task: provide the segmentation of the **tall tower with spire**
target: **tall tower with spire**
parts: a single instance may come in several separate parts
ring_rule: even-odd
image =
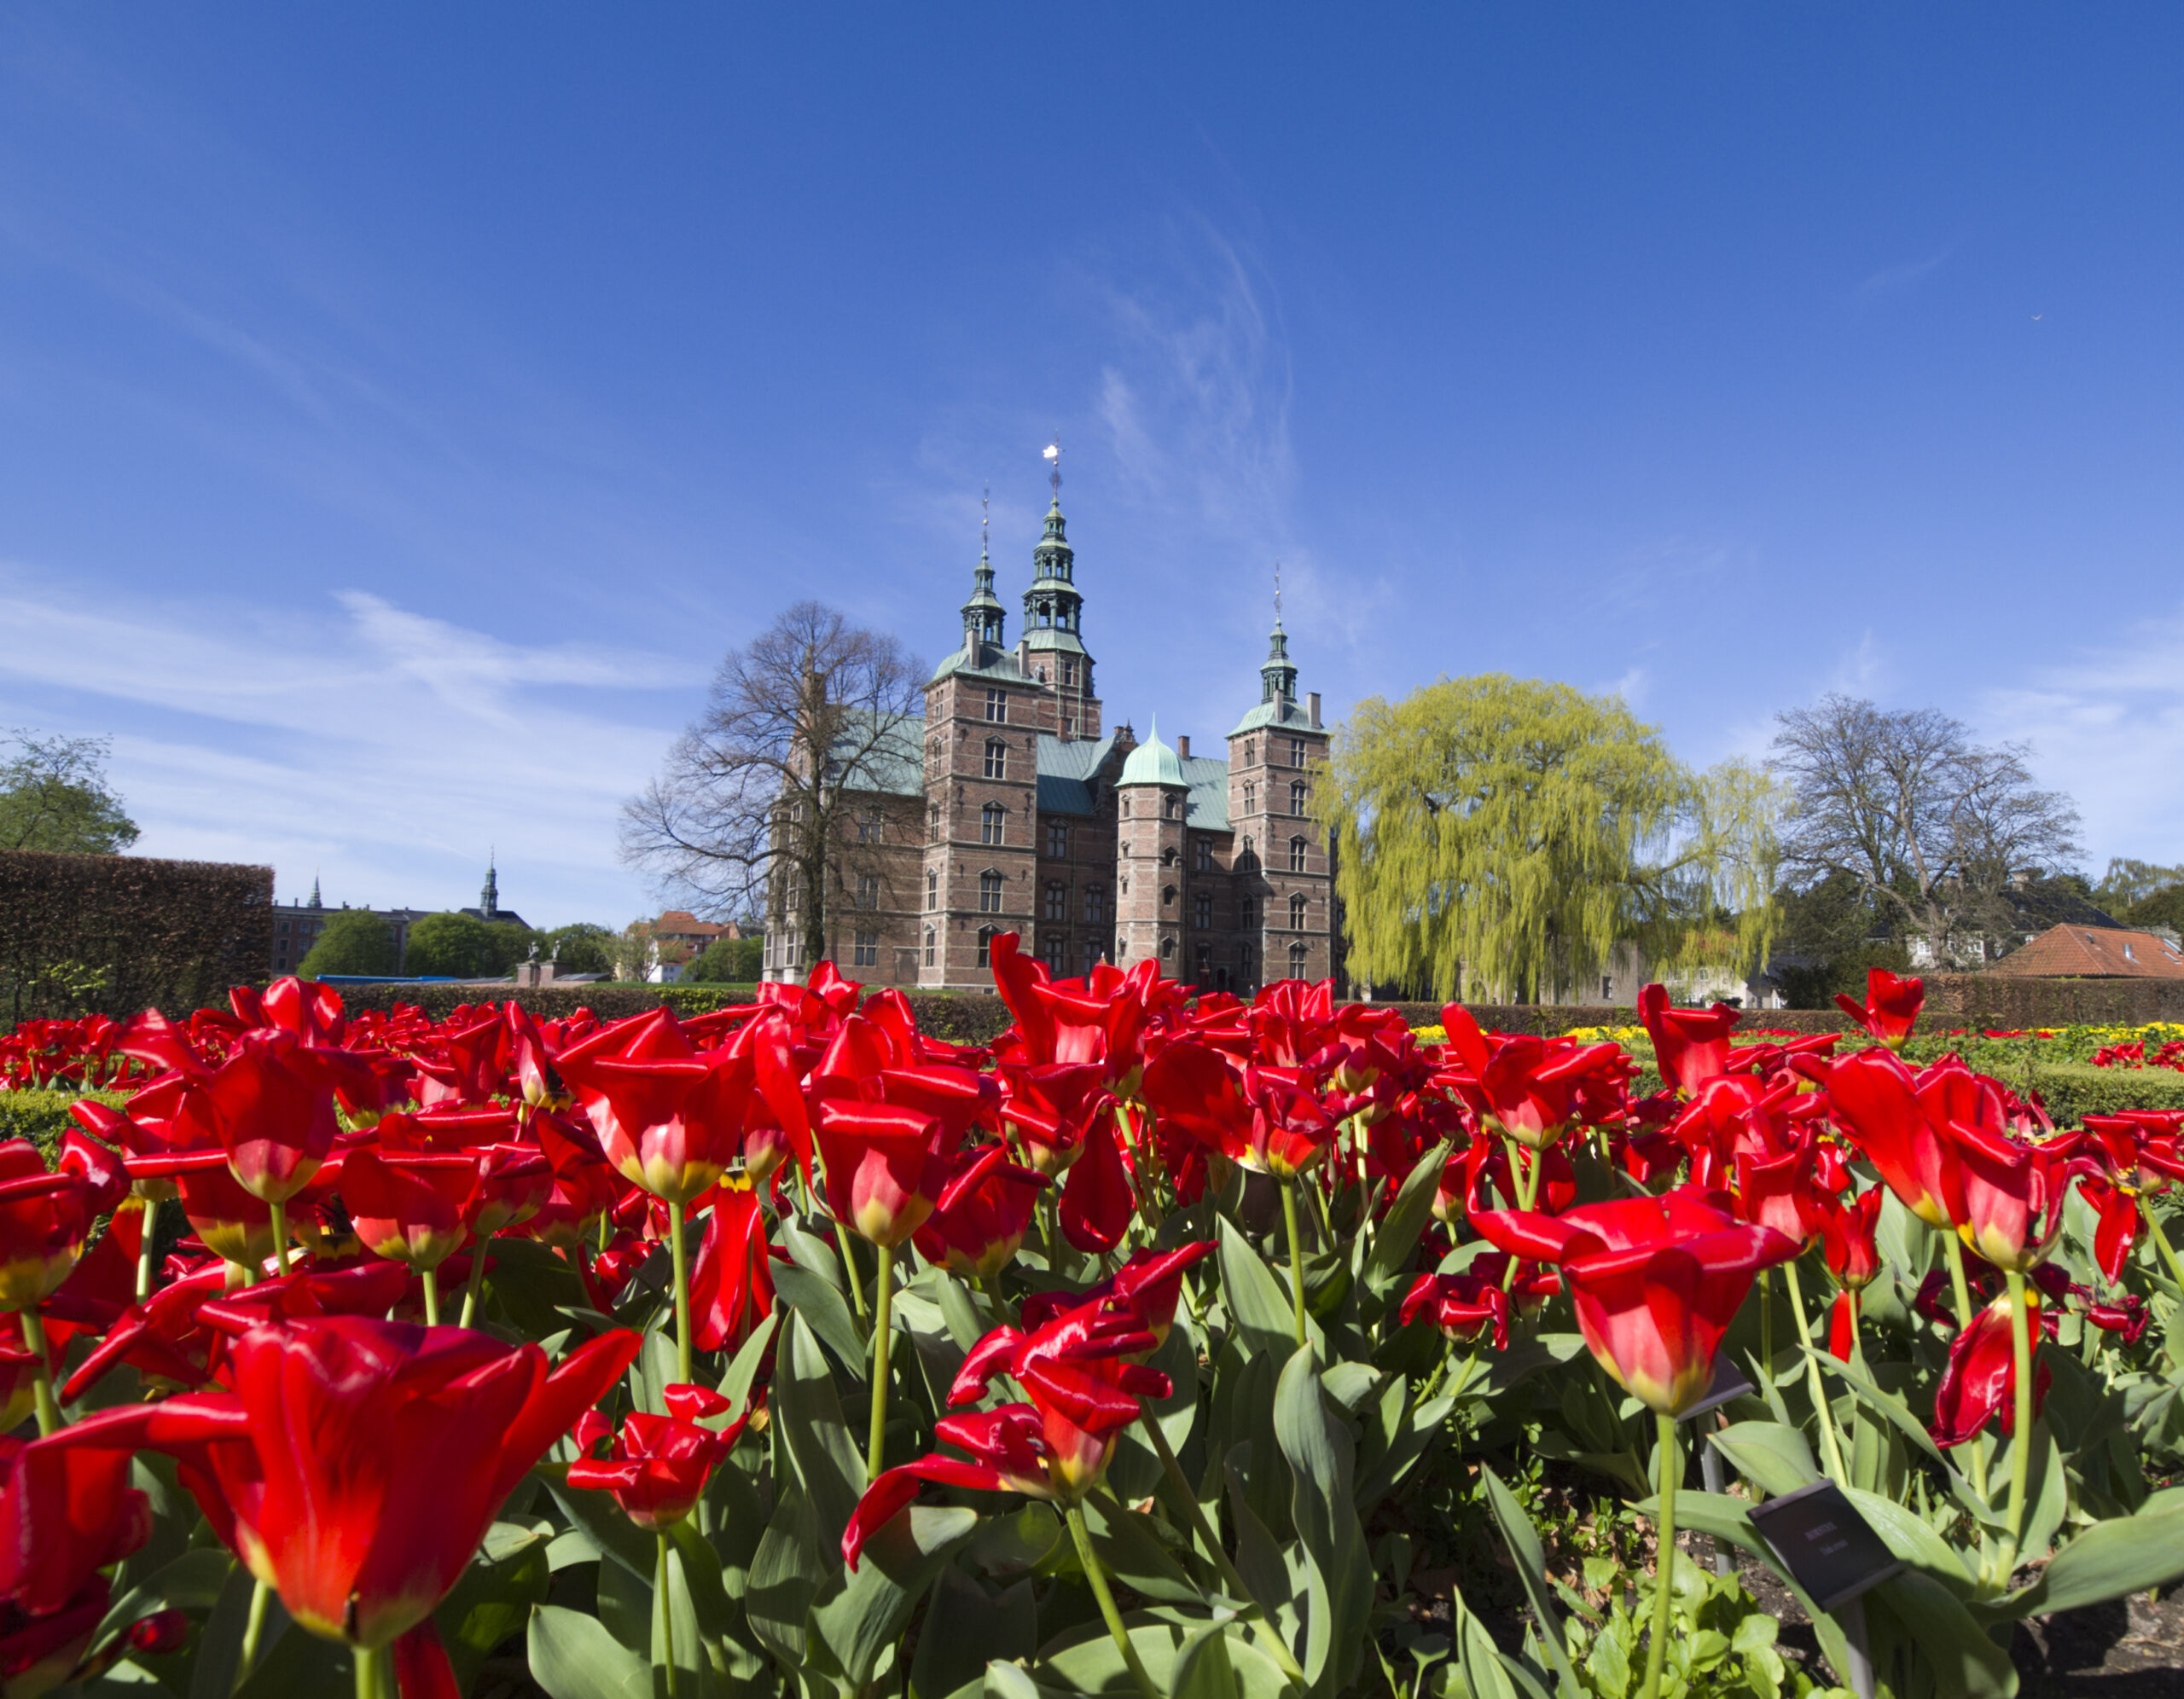
[[[498,918],[497,870],[493,854],[489,851],[489,867],[481,892],[481,907],[485,919],[491,921]]]
[[[1058,440],[1048,452],[1053,468],[1050,477],[1052,495],[1041,538],[1033,551],[1034,579],[1024,595],[1024,629],[1018,647],[1019,664],[1027,674],[1052,690],[1055,720],[1050,729],[1066,739],[1100,736],[1099,708],[1093,685],[1093,660],[1081,639],[1082,595],[1074,582],[1074,550],[1067,541],[1065,519],[1060,506],[1060,445]]]

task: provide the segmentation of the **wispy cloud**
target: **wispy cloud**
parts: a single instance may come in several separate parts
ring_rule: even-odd
[[[1868,275],[1853,291],[1853,299],[1861,304],[1872,303],[1909,292],[1922,283],[1943,265],[1949,256],[1945,250],[1926,258],[1887,266]]]
[[[0,722],[114,734],[113,780],[143,830],[142,853],[273,863],[283,896],[297,895],[320,872],[330,898],[431,907],[463,901],[489,848],[499,853],[509,901],[532,919],[620,920],[642,905],[642,886],[614,859],[617,805],[652,771],[703,677],[685,662],[570,647],[525,647],[415,613],[361,590],[340,593],[323,613],[287,613],[190,605],[113,609],[50,589],[27,573],[0,570],[0,620],[14,639],[0,656]]]
[[[2023,740],[2033,745],[2035,768],[2046,784],[2071,794],[2083,816],[2083,836],[2090,863],[2096,868],[2118,855],[2172,862],[2184,854],[2184,798],[2173,777],[2184,765],[2184,610],[2174,617],[2146,622],[2110,645],[2085,647],[2067,662],[2027,669],[2017,682],[1991,687],[1980,699],[1980,731],[1989,737]]]

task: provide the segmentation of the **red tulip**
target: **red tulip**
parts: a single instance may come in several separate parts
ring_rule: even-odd
[[[1877,1244],[1877,1223],[1883,1200],[1881,1190],[1874,1187],[1846,1200],[1837,1202],[1826,1210],[1821,1223],[1822,1250],[1830,1274],[1838,1285],[1851,1290],[1862,1290],[1879,1276],[1881,1261]]]
[[[119,1158],[76,1128],[65,1134],[57,1168],[49,1172],[35,1145],[20,1138],[0,1143],[0,1313],[35,1308],[61,1285],[73,1268],[97,1215],[113,1209],[128,1192],[128,1176]]]
[[[1744,1219],[1773,1228],[1805,1250],[1822,1233],[1833,1199],[1815,1179],[1815,1151],[1811,1134],[1806,1134],[1804,1142],[1780,1157],[1760,1157],[1741,1153],[1736,1159],[1735,1210]]]
[[[1164,1122],[1179,1128],[1232,1163],[1285,1180],[1326,1160],[1338,1130],[1306,1075],[1298,1070],[1242,1065],[1240,1070],[1217,1050],[1194,1040],[1177,1040],[1165,1045],[1145,1071],[1142,1093]]]
[[[638,1412],[626,1416],[604,1462],[584,1456],[568,1465],[567,1483],[573,1487],[611,1491],[622,1511],[640,1528],[654,1532],[687,1517],[702,1495],[713,1468],[731,1452],[749,1413],[722,1429],[701,1426],[702,1419],[723,1414],[732,1405],[720,1394],[695,1385],[671,1384],[664,1389],[667,1415]],[[577,1441],[584,1450],[613,1430],[606,1418],[590,1412],[578,1425]]]
[[[128,1486],[131,1458],[125,1453],[76,1453],[44,1442],[0,1439],[0,1683],[9,1695],[38,1695],[74,1677],[108,1608],[111,1585],[100,1571],[142,1547],[153,1529],[148,1496]]]
[[[1827,1096],[1833,1118],[1849,1132],[1884,1180],[1911,1211],[1929,1226],[1949,1231],[1963,1218],[1963,1179],[1955,1142],[1947,1133],[1946,1114],[1938,1125],[1927,1111],[1929,1103],[1943,1109],[1949,1086],[1932,1087],[1926,1076],[1915,1076],[1891,1053],[1880,1048],[1860,1052],[1833,1065],[1827,1076]]]
[[[827,1200],[834,1217],[876,1245],[891,1250],[904,1242],[929,1215],[950,1174],[950,1158],[973,1121],[987,1116],[1000,1097],[994,1083],[967,1068],[950,1065],[896,1066],[886,1035],[861,1017],[845,1019],[810,1081],[817,1143],[824,1161]]]
[[[555,1064],[590,1117],[607,1160],[631,1183],[672,1203],[687,1203],[714,1186],[737,1156],[757,1068],[747,1042],[700,1054],[692,1049],[671,1011],[662,1008],[599,1030],[560,1053]]]
[[[1653,1043],[1658,1071],[1665,1084],[1687,1096],[1694,1096],[1709,1081],[1727,1072],[1731,1052],[1730,1033],[1742,1018],[1737,1010],[1718,1002],[1709,1011],[1671,1008],[1665,988],[1655,983],[1641,989],[1637,1003],[1638,1013]]]
[[[1147,956],[1125,973],[1107,964],[1099,965],[1087,981],[1054,984],[1044,965],[1019,954],[1016,933],[998,934],[990,953],[996,988],[1015,1017],[1024,1060],[1032,1063],[1087,1063],[1099,1065],[1103,1083],[1120,1097],[1136,1097],[1144,1060],[1142,1031],[1148,1012],[1165,1000],[1157,960]]]
[[[1036,1171],[1008,1163],[1007,1147],[996,1144],[959,1154],[954,1173],[940,1193],[933,1213],[914,1233],[919,1252],[930,1263],[943,1264],[964,1279],[992,1279],[1014,1259],[1029,1226],[1038,1196],[1051,1182]]]
[[[1683,1187],[1658,1197],[1632,1198],[1575,1208],[1557,1217],[1522,1211],[1482,1212],[1473,1222],[1490,1242],[1513,1255],[1559,1263],[1589,1348],[1620,1384],[1656,1412],[1676,1416],[1707,1393],[1720,1341],[1760,1271],[1795,1256],[1797,1243],[1769,1227],[1740,1222],[1728,1212],[1726,1195]]]
[[[1026,1294],[1019,1308],[1021,1326],[1031,1333],[1072,1309],[1099,1302],[1123,1307],[1136,1317],[1150,1342],[1136,1359],[1140,1360],[1154,1354],[1168,1337],[1181,1296],[1182,1278],[1189,1267],[1217,1249],[1215,1241],[1194,1241],[1165,1252],[1141,1250],[1135,1253],[1116,1273],[1076,1295],[1060,1290]]]
[[[1955,1338],[1936,1394],[1934,1418],[1929,1429],[1937,1446],[1952,1448],[1973,1439],[2000,1411],[2005,1435],[2013,1430],[2015,1378],[2011,1302],[2006,1296],[1988,1305]],[[2036,1415],[2052,1377],[2038,1360],[2044,1318],[2036,1290],[2026,1290],[2035,1366],[2032,1406]]]
[[[1461,1065],[1448,1070],[1446,1081],[1478,1116],[1483,1127],[1532,1149],[1546,1149],[1574,1127],[1610,1106],[1600,1099],[1613,1094],[1629,1072],[1628,1057],[1612,1042],[1581,1047],[1573,1041],[1501,1034],[1485,1035],[1461,1004],[1450,1003],[1443,1009],[1449,1056]]]
[[[1901,978],[1883,967],[1869,968],[1867,996],[1862,1005],[1844,994],[1837,994],[1833,1000],[1855,1023],[1893,1052],[1901,1052],[1910,1035],[1923,1003],[1923,981],[1918,977]]]
[[[987,1412],[946,1416],[934,1424],[935,1438],[971,1454],[969,1461],[936,1453],[886,1471],[872,1482],[856,1507],[843,1534],[842,1552],[849,1569],[855,1571],[868,1535],[892,1518],[915,1498],[922,1482],[980,1490],[1012,1491],[1048,1500],[1057,1496],[1048,1470],[1043,1424],[1039,1412],[1028,1404],[1008,1404]]]
[[[426,1109],[445,1104],[485,1105],[508,1090],[513,1035],[506,1018],[496,1013],[443,1035],[438,1056],[415,1058],[418,1100]]]
[[[235,1179],[251,1195],[270,1203],[284,1203],[302,1190],[329,1154],[340,1128],[334,1106],[335,1084],[360,1070],[343,1052],[308,1047],[286,1030],[243,1032],[229,1057],[203,1086],[220,1140]]]
[[[706,1351],[739,1348],[770,1310],[774,1297],[765,1220],[756,1191],[726,1182],[713,1193],[714,1203],[689,1277],[694,1344]]]
[[[169,1453],[215,1533],[259,1579],[276,1587],[292,1617],[313,1633],[377,1649],[422,1623],[461,1576],[505,1498],[544,1451],[616,1382],[638,1351],[637,1336],[619,1329],[583,1345],[551,1371],[537,1346],[506,1347],[474,1331],[418,1327],[361,1317],[315,1317],[254,1329],[229,1348],[232,1392],[200,1393],[96,1412],[56,1435],[54,1443],[111,1450],[148,1449]]]
[[[1954,1119],[1949,1125],[1960,1152],[1965,1213],[1960,1230],[1966,1242],[1996,1267],[2024,1273],[2045,1259],[2053,1248],[2062,1226],[2064,1202],[2076,1167],[2077,1135],[2067,1135],[2036,1144],[2017,1140],[1993,1126]]]
[[[1496,1350],[1507,1348],[1510,1298],[1498,1284],[1467,1271],[1451,1274],[1426,1273],[1419,1275],[1403,1301],[1398,1317],[1406,1326],[1421,1312],[1429,1313],[1436,1325],[1453,1342],[1474,1344],[1490,1330]]]
[[[340,1185],[341,1196],[360,1240],[371,1253],[422,1272],[436,1269],[471,1237],[464,1219],[478,1183],[478,1159],[463,1152],[362,1148],[350,1151],[345,1160]]]

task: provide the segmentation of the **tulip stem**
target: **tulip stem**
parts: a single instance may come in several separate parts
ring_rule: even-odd
[[[428,1326],[438,1326],[439,1323],[439,1296],[436,1267],[427,1267],[421,1271],[421,1283],[426,1322]]]
[[[670,1583],[669,1538],[665,1531],[656,1531],[657,1545],[655,1592],[659,1612],[665,1671],[665,1688],[669,1699],[677,1699],[677,1677],[673,1632],[673,1609]]]
[[[878,1247],[876,1314],[873,1338],[872,1400],[868,1456],[868,1482],[876,1480],[883,1470],[892,1325],[892,1247],[884,1244]]]
[[[277,1277],[285,1278],[288,1273],[288,1228],[285,1203],[280,1199],[269,1202],[276,1270]]]
[[[1783,1265],[1800,1340],[1805,1352],[1805,1366],[1830,1476],[1840,1485],[1849,1484],[1831,1408],[1826,1393],[1802,1296],[1801,1283],[1794,1259]]]
[[[1296,1198],[1296,1179],[1287,1175],[1280,1180],[1291,1268],[1295,1334],[1298,1347],[1306,1345],[1308,1338],[1305,1296],[1298,1214]]]
[[[860,1321],[867,1319],[868,1311],[863,1295],[862,1283],[847,1233],[841,1221],[837,1218],[834,1223],[834,1230],[856,1315]]]
[[[1762,1269],[1757,1277],[1757,1288],[1759,1299],[1761,1339],[1761,1357],[1770,1379],[1773,1374],[1774,1338],[1771,1269]]]
[[[1950,1268],[1959,1332],[1969,1325],[1974,1315],[1963,1260],[1961,1244],[1954,1227],[1944,1226],[1941,1232]],[[1972,1485],[1983,1500],[1988,1497],[1989,1487],[1986,1457],[1982,1443],[1976,1438],[1969,1447]]]
[[[46,1337],[41,1316],[34,1305],[25,1307],[20,1313],[21,1330],[25,1342],[33,1359],[33,1382],[37,1420],[41,1436],[52,1435],[62,1425],[53,1388]]]
[[[1658,1699],[1664,1666],[1666,1648],[1674,1627],[1673,1571],[1676,1550],[1676,1498],[1682,1466],[1676,1418],[1666,1412],[1657,1413],[1658,1548],[1654,1615],[1641,1699]]]
[[[1109,1632],[1144,1699],[1161,1699],[1125,1629],[1091,1539],[1081,1506],[1072,1504],[1066,1513],[1080,1560]]]
[[[355,1699],[382,1699],[382,1685],[380,1675],[385,1656],[384,1649],[357,1647],[352,1650]]]
[[[689,1297],[689,1279],[683,1203],[676,1199],[668,1205],[673,1279],[674,1309],[677,1339],[678,1381],[687,1385],[693,1383],[693,1344]]]
[[[2184,1263],[2180,1263],[2178,1254],[2173,1247],[2158,1217],[2154,1214],[2150,1200],[2141,1208],[2141,1215],[2170,1277],[2181,1288],[2184,1288]]]
[[[486,1261],[483,1241],[474,1241],[470,1264],[465,1282],[463,1302],[458,1325],[464,1329],[473,1329],[479,1302]]]
[[[244,1685],[255,1665],[273,1589],[262,1579],[255,1579],[230,1692],[237,1691]]]
[[[1264,1608],[1230,1560],[1211,1528],[1153,1410],[1145,1408],[1141,1422],[1160,1459],[1175,1496],[1188,1513],[1197,1538],[1232,1596],[1252,1605],[1253,1630],[1286,1675],[1301,1689],[1308,1685],[1303,1670],[1269,1619]]]
[[[2028,1483],[2033,1436],[2033,1349],[2026,1282],[2021,1271],[2006,1271],[2012,1321],[2014,1392],[2011,1445],[2011,1477],[2007,1513],[2007,1541],[1999,1579],[2006,1586],[2017,1565]]]
[[[142,1209],[142,1220],[135,1293],[138,1302],[143,1302],[150,1295],[154,1267],[154,1261],[159,1208],[158,1199],[148,1199],[143,1202]]]

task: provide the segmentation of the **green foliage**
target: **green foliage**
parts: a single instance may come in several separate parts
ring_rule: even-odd
[[[429,977],[484,978],[506,975],[516,962],[525,959],[535,935],[530,930],[509,922],[488,922],[456,911],[425,916],[410,927],[403,960],[403,971],[409,976]]]
[[[684,980],[697,983],[755,983],[763,967],[763,938],[753,936],[739,938],[717,938],[684,970]]]
[[[135,842],[140,832],[107,782],[103,768],[112,746],[107,739],[38,738],[19,729],[8,739],[19,752],[0,764],[0,849],[79,854],[115,854]]]
[[[1668,1699],[1799,1699],[1802,1695],[1843,1695],[1845,1690],[1824,1688],[1776,1650],[1780,1627],[1734,1576],[1716,1577],[1686,1553],[1677,1553],[1674,1575],[1676,1631],[1670,1643],[1660,1691]],[[1642,1685],[1652,1593],[1651,1578],[1626,1572],[1613,1558],[1602,1557],[1584,1561],[1587,1592],[1605,1594],[1610,1604],[1606,1619],[1589,1621],[1573,1615],[1566,1623],[1565,1650],[1583,1691],[1602,1699],[1631,1699]],[[1645,1603],[1635,1614],[1625,1603],[1633,1592]]]
[[[299,977],[309,978],[327,975],[391,975],[399,971],[392,930],[387,922],[367,909],[339,910],[326,921],[311,948],[296,969]]]
[[[590,923],[575,923],[537,934],[540,959],[553,958],[561,973],[611,973],[612,963],[607,947],[613,936],[609,929]]]
[[[49,1159],[73,1122],[68,1112],[70,1105],[85,1098],[119,1108],[130,1094],[125,1092],[44,1089],[0,1090],[0,1142],[20,1138],[36,1144]]]
[[[1362,702],[1337,736],[1318,807],[1336,833],[1339,889],[1346,906],[1351,972],[1367,979],[1455,995],[1460,973],[1470,994],[1532,999],[1592,976],[1619,942],[1639,941],[1656,961],[1743,965],[1763,951],[1772,928],[1774,787],[1754,768],[1732,764],[1698,775],[1675,760],[1656,728],[1640,722],[1618,699],[1589,697],[1565,685],[1494,675],[1438,681],[1392,704],[1377,696]]]
[[[2133,907],[2160,894],[2184,889],[2184,867],[2163,866],[2130,858],[2112,858],[2099,883],[2089,890],[2094,899],[2120,919],[2124,909]]]
[[[2184,882],[2165,885],[2123,908],[2112,911],[2117,919],[2130,927],[2146,929],[2164,925],[2184,933]]]
[[[2131,1069],[2097,1068],[2083,1064],[2035,1064],[2028,1074],[2023,1070],[2004,1076],[2014,1087],[2022,1090],[2028,1079],[2039,1093],[2059,1128],[2077,1126],[2087,1113],[2110,1114],[2123,1109],[2184,1110],[2184,1073],[2161,1068]]]

